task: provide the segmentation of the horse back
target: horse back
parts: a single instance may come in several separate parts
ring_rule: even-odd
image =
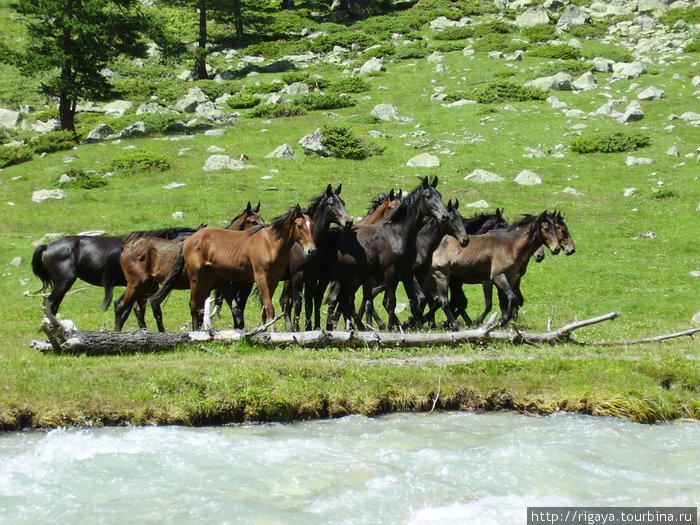
[[[190,274],[198,272],[206,268],[211,268],[218,274],[232,281],[243,282],[254,282],[252,259],[264,248],[259,241],[250,243],[250,238],[261,234],[263,229],[252,235],[248,231],[228,230],[218,228],[208,227],[199,231],[184,242],[183,249],[187,270]]]

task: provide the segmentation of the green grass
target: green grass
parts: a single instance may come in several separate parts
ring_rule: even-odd
[[[445,52],[443,76],[421,54],[387,63],[384,75],[365,78],[368,88],[353,107],[312,111],[289,118],[242,118],[220,138],[197,133],[189,140],[159,136],[83,145],[0,170],[0,309],[3,313],[0,358],[0,428],[91,424],[212,423],[241,420],[334,417],[349,413],[375,414],[391,410],[429,410],[439,389],[439,408],[506,409],[545,413],[560,409],[646,421],[699,417],[698,341],[685,339],[647,345],[590,348],[573,345],[538,348],[504,345],[403,350],[273,349],[258,345],[208,346],[216,355],[193,346],[165,354],[98,358],[42,355],[28,347],[31,339],[41,339],[42,297],[31,294],[40,287],[29,266],[35,243],[49,233],[72,234],[97,228],[110,234],[175,225],[224,225],[250,202],[262,201],[261,212],[268,220],[321,194],[328,184],[342,184],[346,207],[352,216],[362,216],[374,196],[395,187],[409,192],[423,175],[438,175],[444,201],[459,198],[463,215],[472,213],[464,205],[482,199],[505,210],[509,219],[552,208],[564,212],[578,251],[571,257],[548,255],[542,264],[531,264],[521,286],[526,300],[517,325],[521,330],[542,331],[553,315],[555,326],[615,310],[621,317],[574,333],[581,342],[626,340],[687,329],[699,307],[698,254],[700,250],[700,187],[697,176],[698,129],[668,116],[694,110],[690,79],[697,73],[697,55],[685,54],[637,79],[609,82],[611,75],[596,73],[600,88],[579,94],[556,92],[569,109],[583,109],[586,118],[570,117],[539,100],[507,101],[447,108],[430,98],[437,86],[450,95],[502,80],[521,85],[551,63],[548,59],[527,55],[512,67],[479,51],[469,60],[459,51]],[[69,188],[66,200],[32,203],[32,191],[53,188],[59,176],[69,171],[98,172],[123,157],[138,158],[144,152],[169,160],[170,168],[129,175],[114,173],[106,186],[89,189]],[[297,141],[303,136],[327,125],[346,127],[356,138],[378,129],[387,137],[371,140],[384,151],[363,160],[305,157]],[[73,319],[81,329],[113,328],[113,311],[101,312],[102,289],[77,282],[61,306],[60,316]],[[650,145],[630,154],[653,159],[652,165],[626,166],[627,153],[574,153],[569,144],[578,136],[604,136],[622,131],[650,136]],[[663,101],[642,102],[645,119],[625,125],[594,113],[610,97],[634,99],[637,91],[651,84],[665,90]],[[376,358],[455,353],[499,359],[452,366],[391,367]],[[244,153],[251,168],[241,171],[203,172],[202,167],[214,144],[236,159]],[[164,306],[165,327],[175,331],[189,323],[187,292],[174,292]],[[407,120],[386,122],[368,118],[370,110],[378,103],[393,103]],[[343,66],[318,63],[308,69],[334,86],[345,78]],[[503,184],[475,185],[462,180],[477,167],[505,176]],[[406,167],[407,160],[421,152],[438,154],[442,166],[431,170]],[[543,184],[524,188],[511,181],[524,168],[540,174]],[[235,83],[235,89],[269,85],[281,74],[263,74]],[[265,156],[284,142],[293,146],[297,160],[271,160]],[[484,306],[479,286],[467,289],[471,313]],[[259,304],[252,300],[246,313],[248,326],[259,322]],[[112,117],[84,115],[85,131]],[[229,312],[215,322],[220,329],[231,325]],[[526,158],[530,147],[546,153],[544,157]],[[584,54],[597,51],[593,42],[584,41]],[[680,158],[665,155],[673,144],[680,150]],[[28,87],[26,101],[42,100]],[[181,182],[187,185],[166,191],[169,182]],[[630,186],[638,189],[633,197],[622,196]],[[174,211],[184,212],[182,221],[171,218]],[[137,329],[131,316],[124,330]],[[634,239],[651,230],[657,237]],[[18,267],[9,264],[17,256],[24,260]],[[570,187],[584,194],[580,196],[563,191]],[[18,97],[11,81],[7,92]]]

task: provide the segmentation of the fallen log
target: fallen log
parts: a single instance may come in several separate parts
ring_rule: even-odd
[[[412,333],[382,332],[330,331],[323,330],[300,332],[270,332],[266,331],[279,317],[253,330],[234,330],[178,332],[150,332],[143,330],[135,332],[104,332],[79,330],[69,321],[60,321],[53,316],[45,303],[45,317],[41,330],[49,337],[47,342],[33,341],[30,346],[43,352],[96,355],[112,355],[136,353],[151,353],[169,350],[184,344],[211,342],[234,343],[242,341],[252,341],[274,346],[300,346],[310,348],[333,346],[346,348],[369,347],[398,348],[403,347],[458,346],[464,344],[486,344],[497,341],[505,341],[515,344],[537,345],[567,343],[601,346],[606,345],[636,344],[692,335],[700,331],[700,327],[672,334],[643,339],[610,343],[579,343],[570,336],[577,329],[617,318],[621,314],[613,312],[596,317],[570,323],[559,328],[539,333],[522,332],[512,328],[508,330],[494,330],[496,314],[492,315],[488,322],[479,328],[454,332]]]

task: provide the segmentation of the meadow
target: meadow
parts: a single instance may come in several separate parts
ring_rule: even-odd
[[[443,41],[424,22],[410,37],[427,42],[429,52],[409,54],[403,41],[389,38],[380,45],[395,46],[400,58],[385,50],[384,71],[362,76],[367,90],[349,94],[355,105],[285,117],[258,117],[253,109],[240,109],[236,123],[215,137],[193,127],[176,134],[153,132],[144,137],[113,139],[49,153],[0,170],[1,275],[0,282],[0,429],[129,424],[213,424],[251,420],[286,420],[406,410],[456,409],[479,410],[511,409],[533,414],[564,410],[650,422],[700,417],[698,339],[687,338],[630,346],[623,341],[684,330],[696,325],[700,304],[700,186],[698,164],[700,131],[690,122],[671,117],[698,109],[700,53],[680,50],[644,54],[647,72],[635,78],[615,78],[613,73],[594,72],[598,87],[587,91],[547,91],[566,106],[558,109],[548,99],[501,99],[450,106],[450,101],[493,94],[504,81],[516,86],[580,60],[563,60],[526,52],[519,61],[490,56],[482,35]],[[411,191],[423,176],[437,177],[444,202],[458,199],[464,217],[483,210],[467,206],[483,199],[491,211],[501,207],[511,221],[523,214],[555,209],[563,213],[577,247],[573,257],[547,255],[541,264],[531,264],[521,286],[526,301],[515,326],[531,332],[614,311],[621,317],[575,332],[578,342],[621,342],[604,346],[567,345],[527,347],[500,344],[451,348],[382,349],[276,348],[252,344],[191,346],[167,353],[102,357],[43,355],[29,347],[42,322],[42,295],[30,264],[36,244],[94,229],[113,234],[172,226],[224,226],[251,201],[268,220],[320,195],[328,184],[340,185],[349,214],[361,218],[375,196],[392,188]],[[306,155],[297,141],[323,126],[335,126],[376,145],[375,154],[362,160]],[[102,289],[77,281],[58,312],[84,330],[113,329],[114,311],[101,312]],[[147,86],[140,99],[146,101],[165,87],[186,91],[192,84],[171,79],[184,65],[162,64],[152,57],[145,68],[165,75],[152,82],[123,64],[123,84]],[[314,74],[328,85],[345,79],[373,53],[351,49],[339,64],[319,59],[299,68],[301,81]],[[578,139],[600,137],[619,132],[647,136],[649,144],[632,151],[579,153],[571,146]],[[252,93],[295,80],[289,71],[244,76],[221,84],[198,81],[205,89]],[[663,89],[663,99],[639,101],[645,118],[624,124],[595,110],[615,99],[623,110],[646,86]],[[67,198],[33,203],[32,192],[59,187],[58,179],[66,172],[87,174],[107,183],[97,187],[66,187]],[[581,57],[629,54],[635,39],[579,38]],[[174,292],[164,306],[164,322],[169,331],[188,328],[188,292]],[[77,116],[82,136],[100,122],[116,127],[136,119],[135,104],[120,120],[94,111]],[[244,158],[245,170],[203,171],[213,145],[235,159]],[[384,359],[455,355],[473,356],[467,363],[396,366]],[[504,182],[478,184],[464,179],[478,168],[501,175]],[[438,156],[439,167],[415,168],[406,163],[421,152]],[[399,117],[385,121],[371,116],[372,108],[383,103],[395,105]],[[540,176],[541,184],[523,187],[512,179],[525,168]],[[484,302],[480,287],[469,287],[470,312],[479,312]],[[296,159],[267,158],[269,153],[286,142],[295,151]],[[248,327],[259,322],[259,303],[252,299],[245,314]],[[215,68],[235,64],[252,45],[226,65],[220,54],[211,60]],[[508,33],[508,45],[528,42],[526,33]],[[115,160],[141,158],[131,169],[119,169]],[[231,326],[229,312],[216,319],[217,329]],[[21,82],[6,64],[8,86]],[[16,97],[17,90],[6,90],[3,101]],[[562,44],[575,37],[566,33],[557,37]],[[124,330],[137,328],[133,315]],[[151,160],[167,159],[163,170]]]

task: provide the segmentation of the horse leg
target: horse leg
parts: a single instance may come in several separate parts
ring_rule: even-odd
[[[430,274],[430,279],[425,282],[431,283],[429,288],[432,290],[432,298],[435,304],[431,307],[432,315],[438,308],[442,308],[446,316],[448,324],[453,331],[458,331],[460,326],[452,311],[448,298],[448,290],[450,281],[449,268],[434,268]]]
[[[513,311],[516,306],[517,299],[517,295],[514,291],[505,274],[498,274],[493,280],[494,283],[499,290],[499,301],[501,305],[502,315],[500,320],[497,326],[504,326],[513,317]]]
[[[427,301],[426,295],[419,283],[418,279],[416,277],[412,272],[411,275],[402,280],[408,299],[411,312],[413,319],[413,325],[418,328],[422,327],[425,323],[425,319],[423,315],[423,307],[420,305],[424,305]]]
[[[189,275],[190,285],[190,308],[193,330],[199,330],[203,322],[203,318],[204,302],[209,296],[214,286],[216,279],[212,271],[205,267],[202,267],[196,273]]]
[[[392,275],[389,279],[385,278],[385,289],[383,303],[384,307],[388,314],[388,330],[399,329],[400,327],[400,323],[395,313],[396,303],[396,290],[398,282]]]
[[[341,293],[340,284],[338,281],[334,281],[331,285],[328,298],[328,304],[326,328],[328,330],[333,330],[337,324],[342,308],[340,305],[340,297]],[[317,329],[320,329],[320,307],[325,289],[325,287],[318,286],[314,298],[315,314],[315,323],[318,323]]]
[[[151,304],[151,308],[153,316],[156,322],[158,331],[161,332],[165,332],[163,320],[162,311],[159,304]],[[147,301],[146,297],[137,303],[137,306],[142,310],[142,316],[145,312]],[[145,329],[145,322],[144,327]]]
[[[268,281],[267,276],[263,276],[262,278],[256,278],[256,282],[260,295],[262,304],[261,321],[261,325],[273,320],[275,316],[275,311],[272,303],[271,298],[276,288],[277,284],[276,282]],[[274,325],[271,326],[271,331],[275,331]]]
[[[304,285],[303,274],[304,273],[298,272],[292,279],[292,301],[294,316],[292,322],[292,328],[295,332],[300,330],[300,320],[302,305],[302,297]]]
[[[493,305],[493,281],[483,281],[482,286],[485,303],[484,311],[482,313],[474,322],[478,325],[482,325],[486,317],[491,310]]]
[[[253,283],[239,283],[237,287],[236,300],[235,302],[236,306],[234,314],[235,323],[234,324],[234,328],[239,329],[243,329],[245,324],[244,316],[245,308],[253,287]]]
[[[280,307],[284,315],[285,327],[287,331],[292,331],[292,324],[291,313],[293,306],[293,285],[291,280],[284,281],[279,303],[280,301]]]
[[[57,278],[53,280],[53,289],[48,297],[48,302],[51,313],[55,316],[56,315],[60,305],[66,294],[74,284],[77,278],[73,276],[68,276],[70,277]]]
[[[304,287],[304,299],[305,321],[305,330],[312,330],[312,324],[314,305],[314,300],[317,281],[315,278],[311,279],[307,278]]]
[[[129,286],[123,295],[114,302],[115,316],[115,331],[120,332],[130,313],[135,301],[134,288]]]

